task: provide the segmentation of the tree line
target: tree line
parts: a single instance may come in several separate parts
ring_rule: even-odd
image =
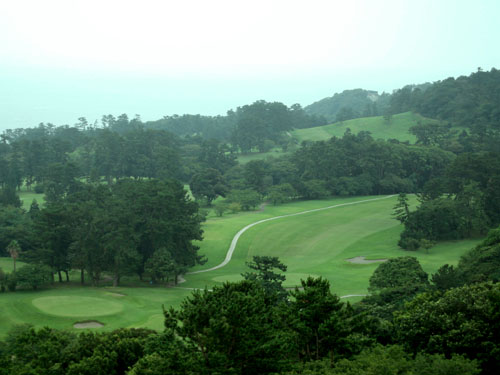
[[[324,125],[326,121],[323,117],[308,113],[297,103],[289,107],[279,102],[267,102],[262,99],[251,104],[238,107],[234,110],[229,110],[225,116],[178,115],[168,116],[156,121],[150,121],[143,123],[147,129],[166,130],[179,136],[200,136],[206,139],[216,139],[222,142],[230,142],[235,150],[239,149],[244,152],[248,152],[255,148],[261,151],[267,151],[274,146],[286,144],[287,140],[281,132],[295,128],[305,128]]]
[[[498,107],[500,100],[499,88],[500,84],[500,71],[494,68],[489,71],[483,71],[479,67],[478,71],[468,76],[463,76],[456,78],[448,78],[422,87],[408,86],[394,92],[391,97],[389,112],[394,114],[409,111],[413,111],[430,118],[442,120],[465,129],[464,137],[470,136],[470,151],[486,150],[499,152],[500,122],[500,111]]]
[[[407,249],[419,248],[421,240],[433,242],[445,239],[465,238],[482,234],[498,223],[497,205],[498,153],[483,151],[466,153],[467,139],[463,137],[453,142],[464,147],[445,147],[446,142],[424,142],[412,145],[394,140],[374,140],[367,131],[354,135],[348,129],[342,138],[332,137],[329,141],[304,142],[298,150],[282,157],[251,161],[243,165],[237,164],[235,155],[227,144],[198,137],[180,138],[164,131],[140,128],[138,120],[131,120],[138,128],[122,134],[109,129],[87,129],[53,128],[43,125],[29,131],[19,132],[0,146],[0,162],[4,166],[0,173],[1,230],[10,231],[23,220],[12,218],[23,214],[6,206],[20,207],[21,203],[15,191],[24,185],[29,189],[45,193],[46,202],[55,202],[74,192],[81,182],[113,184],[124,179],[174,178],[189,184],[194,197],[204,204],[210,205],[218,197],[226,197],[224,201],[218,201],[215,207],[218,214],[255,209],[263,199],[278,204],[295,199],[319,199],[331,196],[394,194],[399,193],[418,193],[423,204],[404,221],[406,228],[399,245]],[[7,234],[5,239],[14,239],[12,234]]]
[[[427,182],[442,175],[448,165],[456,158],[455,154],[443,150],[438,147],[421,147],[393,141],[374,140],[367,131],[355,135],[347,131],[342,138],[332,137],[329,141],[305,142],[295,153],[278,158],[251,161],[243,165],[235,165],[223,174],[213,169],[207,169],[193,175],[190,185],[194,196],[210,202],[217,196],[227,196],[227,203],[239,202],[243,204],[246,199],[254,200],[267,199],[276,204],[299,198],[308,199],[318,199],[333,196],[392,194],[402,192],[412,193],[421,191]]]
[[[341,93],[335,93],[333,96],[322,99],[309,105],[304,108],[307,114],[326,117],[327,123],[339,122],[362,117],[380,116],[387,112],[391,95],[385,92],[379,95],[378,92],[360,89],[355,89],[351,90],[345,90]]]
[[[136,275],[153,283],[170,279],[177,283],[177,277],[196,264],[203,264],[204,260],[197,252],[198,248],[192,241],[202,239],[201,222],[205,219],[198,213],[198,205],[189,198],[181,184],[173,180],[140,180],[124,179],[112,185],[75,182],[72,191],[56,200],[50,200],[41,208],[35,201],[27,213],[12,206],[0,210],[4,222],[1,248],[8,251],[13,240],[17,243],[20,259],[38,267],[28,266],[29,272],[20,270],[8,276],[4,283],[10,290],[15,290],[17,284],[27,284],[35,288],[58,275],[60,282],[69,280],[69,270],[80,270],[82,285],[87,274],[92,284],[97,286],[105,274],[112,277],[114,285],[118,285],[123,276]],[[4,256],[13,256],[9,250]]]
[[[465,153],[458,156],[445,170],[443,174],[427,181],[418,195],[420,206],[415,210],[409,211],[407,195],[401,194],[396,208],[398,218],[404,226],[399,245],[407,250],[415,250],[426,244],[442,240],[452,240],[482,236],[491,228],[500,224],[500,192],[498,188],[500,181],[500,157],[498,153],[486,152],[484,153]]]
[[[416,258],[407,256],[391,259],[379,265],[369,280],[370,295],[353,304],[347,303],[331,292],[329,282],[321,277],[302,280],[301,285],[290,292],[281,286],[286,276],[286,266],[274,257],[254,257],[242,281],[215,286],[212,290],[196,290],[176,308],[164,309],[165,329],[161,332],[139,329],[122,329],[111,332],[78,334],[47,328],[37,330],[28,326],[15,327],[0,344],[0,374],[150,374],[285,374],[289,375],[342,374],[411,374],[448,375],[460,373],[465,375],[496,374],[499,364],[498,358],[500,326],[497,316],[499,307],[498,256],[500,249],[500,227],[491,231],[483,242],[462,257],[457,267],[445,265],[429,278]]]

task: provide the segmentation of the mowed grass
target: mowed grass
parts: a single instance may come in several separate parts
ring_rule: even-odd
[[[409,112],[393,115],[389,122],[381,116],[354,119],[313,128],[299,129],[290,132],[291,136],[299,143],[303,141],[322,141],[327,140],[334,136],[341,138],[349,127],[353,134],[357,134],[361,131],[369,131],[374,139],[396,139],[402,142],[408,141],[413,144],[416,140],[415,136],[409,132],[410,127],[422,123],[439,123],[439,121],[427,118],[415,113]],[[257,153],[239,154],[237,158],[240,164],[244,164],[252,160],[264,160],[270,157],[278,157],[287,154],[278,149],[272,151],[263,153]]]
[[[285,286],[289,287],[298,286],[301,280],[309,275],[326,277],[331,283],[332,291],[342,296],[352,294],[367,294],[368,279],[379,264],[353,264],[346,260],[358,256],[364,256],[368,259],[388,258],[409,255],[417,257],[427,273],[433,273],[443,264],[456,264],[461,255],[480,241],[474,240],[441,243],[428,251],[423,250],[411,252],[401,250],[396,244],[403,226],[391,217],[392,209],[396,202],[396,197],[388,198],[278,219],[256,225],[243,234],[239,241],[231,262],[223,268],[205,273],[186,275],[187,282],[182,287],[201,288],[212,283],[241,280],[241,273],[249,270],[245,264],[255,255],[278,256],[288,267]],[[205,239],[201,244],[200,252],[207,255],[209,261],[199,269],[212,267],[222,262],[234,234],[247,224],[272,216],[282,215],[317,208],[319,204],[324,207],[344,203],[366,200],[374,197],[362,197],[321,201],[299,202],[285,206],[269,207],[263,212],[254,213],[254,217],[247,215],[215,219],[207,221]],[[416,205],[414,197],[411,204]]]
[[[124,327],[145,327],[157,330],[163,329],[163,314],[162,305],[169,306],[177,306],[191,292],[183,289],[153,287],[147,288],[102,288],[63,286],[56,286],[55,288],[38,291],[18,291],[14,293],[0,293],[0,337],[4,337],[12,326],[22,324],[31,324],[37,327],[47,326],[60,329],[80,331],[72,327],[76,322],[94,320],[101,322],[105,326],[99,330],[112,330]]]
[[[32,304],[41,311],[47,314],[66,317],[84,317],[86,318],[117,314],[123,310],[123,304],[119,302],[110,300],[110,298],[87,297],[77,296],[44,296],[32,300]],[[123,297],[118,294],[110,294],[109,295],[120,297]]]
[[[38,194],[32,191],[29,191],[23,190],[19,192],[18,193],[20,198],[22,202],[22,208],[28,211],[29,210],[34,199],[36,199],[37,202],[40,207],[45,203],[44,194]]]
[[[427,272],[432,273],[445,263],[456,264],[461,255],[476,244],[479,240],[441,243],[428,251],[407,252],[397,248],[397,240],[402,226],[390,216],[397,197],[391,197],[282,218],[256,225],[242,235],[230,263],[223,268],[209,272],[184,275],[187,281],[174,288],[158,287],[138,287],[96,288],[56,284],[55,288],[42,290],[37,292],[27,291],[0,294],[0,337],[4,336],[10,327],[16,324],[29,323],[37,327],[48,326],[56,328],[75,330],[73,324],[80,321],[97,320],[105,325],[99,330],[110,330],[122,327],[145,327],[159,330],[163,328],[162,305],[178,307],[185,297],[191,294],[193,288],[209,288],[227,281],[241,280],[241,273],[248,271],[245,262],[251,260],[253,255],[278,256],[288,267],[285,286],[292,287],[308,276],[325,277],[331,282],[333,292],[342,296],[352,294],[367,294],[368,279],[379,264],[351,264],[346,259],[364,255],[369,259],[387,258],[408,255],[416,256]],[[207,269],[222,262],[233,237],[244,226],[266,218],[297,213],[308,210],[381,197],[350,197],[313,201],[301,201],[279,206],[267,205],[264,210],[212,217],[204,223],[204,240],[198,243],[201,253],[207,256],[208,262],[202,266],[197,266],[194,270]],[[0,264],[10,264],[8,258],[0,259]],[[411,203],[414,208],[416,202],[414,197]]]
[[[0,257],[0,267],[4,272],[9,273],[13,271],[14,266],[13,259],[9,257]],[[16,260],[16,269],[23,266],[25,263],[22,262],[18,260]]]
[[[318,127],[294,130],[291,135],[300,142],[307,140],[310,141],[316,141],[327,140],[333,136],[342,137],[348,127],[354,135],[362,131],[369,131],[374,139],[397,139],[402,142],[407,141],[414,144],[416,137],[409,133],[409,128],[420,123],[437,123],[437,120],[429,119],[417,114],[409,112],[393,115],[389,122],[382,116],[362,118],[354,119]]]

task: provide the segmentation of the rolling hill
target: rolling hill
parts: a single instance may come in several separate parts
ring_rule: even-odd
[[[409,133],[409,128],[421,122],[432,122],[436,124],[437,120],[430,119],[411,112],[407,112],[394,115],[389,121],[382,116],[359,118],[317,127],[304,129],[297,129],[290,133],[298,142],[307,141],[314,141],[327,140],[333,136],[342,137],[345,132],[349,128],[354,135],[362,131],[369,131],[374,139],[396,139],[402,142],[407,141],[414,143],[416,139],[415,136]]]
[[[341,93],[337,93],[330,97],[324,98],[309,105],[304,108],[307,113],[311,115],[321,116],[325,118],[330,122],[335,122],[338,116],[350,116],[346,118],[356,118],[364,116],[371,116],[383,113],[389,105],[390,95],[386,93],[379,95],[377,91],[373,91],[361,89],[355,89],[351,90],[345,90]]]

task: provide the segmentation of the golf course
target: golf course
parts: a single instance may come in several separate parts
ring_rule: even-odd
[[[318,141],[327,140],[333,136],[342,137],[348,128],[354,135],[362,131],[369,131],[374,139],[397,139],[402,142],[407,141],[414,144],[417,138],[409,132],[410,128],[421,123],[439,123],[439,121],[427,118],[415,113],[409,112],[404,112],[387,118],[380,116],[353,119],[322,126],[304,129],[297,129],[291,132],[292,136],[299,142],[306,141]]]
[[[424,117],[416,113],[410,112],[405,112],[394,115],[389,118],[380,116],[357,118],[316,127],[292,130],[287,135],[293,139],[297,145],[305,141],[311,142],[318,141],[326,141],[334,136],[340,138],[344,135],[348,128],[352,134],[357,134],[362,131],[369,131],[372,138],[385,140],[392,139],[396,139],[401,142],[408,142],[413,145],[416,141],[416,136],[408,131],[412,126],[416,126],[423,123],[428,124],[440,124],[440,121]],[[261,152],[241,153],[236,156],[239,163],[244,164],[253,160],[264,160],[268,158],[285,156],[291,152],[285,152],[277,147],[272,150],[267,152]],[[459,131],[464,130],[457,126],[455,130]]]
[[[92,327],[104,330],[111,330],[122,327],[144,327],[161,330],[163,326],[162,306],[176,306],[195,289],[209,288],[227,281],[242,280],[241,273],[250,270],[244,265],[256,255],[276,256],[288,267],[284,286],[290,288],[300,285],[300,280],[309,276],[322,276],[330,281],[333,292],[354,302],[367,294],[368,279],[380,262],[388,258],[409,255],[417,257],[425,271],[431,274],[444,264],[456,264],[461,255],[475,245],[480,240],[469,240],[440,243],[428,250],[409,252],[399,249],[397,242],[402,226],[390,215],[397,200],[395,196],[337,198],[325,200],[301,201],[280,205],[263,205],[259,210],[229,214],[219,217],[211,214],[203,225],[204,239],[198,242],[199,253],[207,256],[207,262],[190,270],[184,277],[184,281],[175,286],[151,285],[127,278],[121,287],[112,288],[106,280],[101,287],[79,286],[77,273],[73,274],[71,283],[56,283],[54,287],[35,291],[26,290],[0,294],[0,338],[14,325],[28,323],[38,327],[47,326],[63,329],[72,329]],[[0,258],[0,266],[7,272],[11,271],[12,259]],[[411,198],[410,204],[416,206],[416,198]],[[363,263],[363,259],[376,261]],[[232,242],[234,247],[228,255]]]

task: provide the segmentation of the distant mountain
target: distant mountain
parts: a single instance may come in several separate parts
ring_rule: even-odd
[[[309,105],[304,108],[307,113],[311,115],[322,116],[326,118],[329,123],[334,122],[343,121],[355,118],[364,117],[377,116],[383,114],[389,104],[390,94],[384,93],[380,95],[375,91],[360,89],[354,89],[352,90],[345,90],[341,93],[337,93],[330,97],[322,99]]]

